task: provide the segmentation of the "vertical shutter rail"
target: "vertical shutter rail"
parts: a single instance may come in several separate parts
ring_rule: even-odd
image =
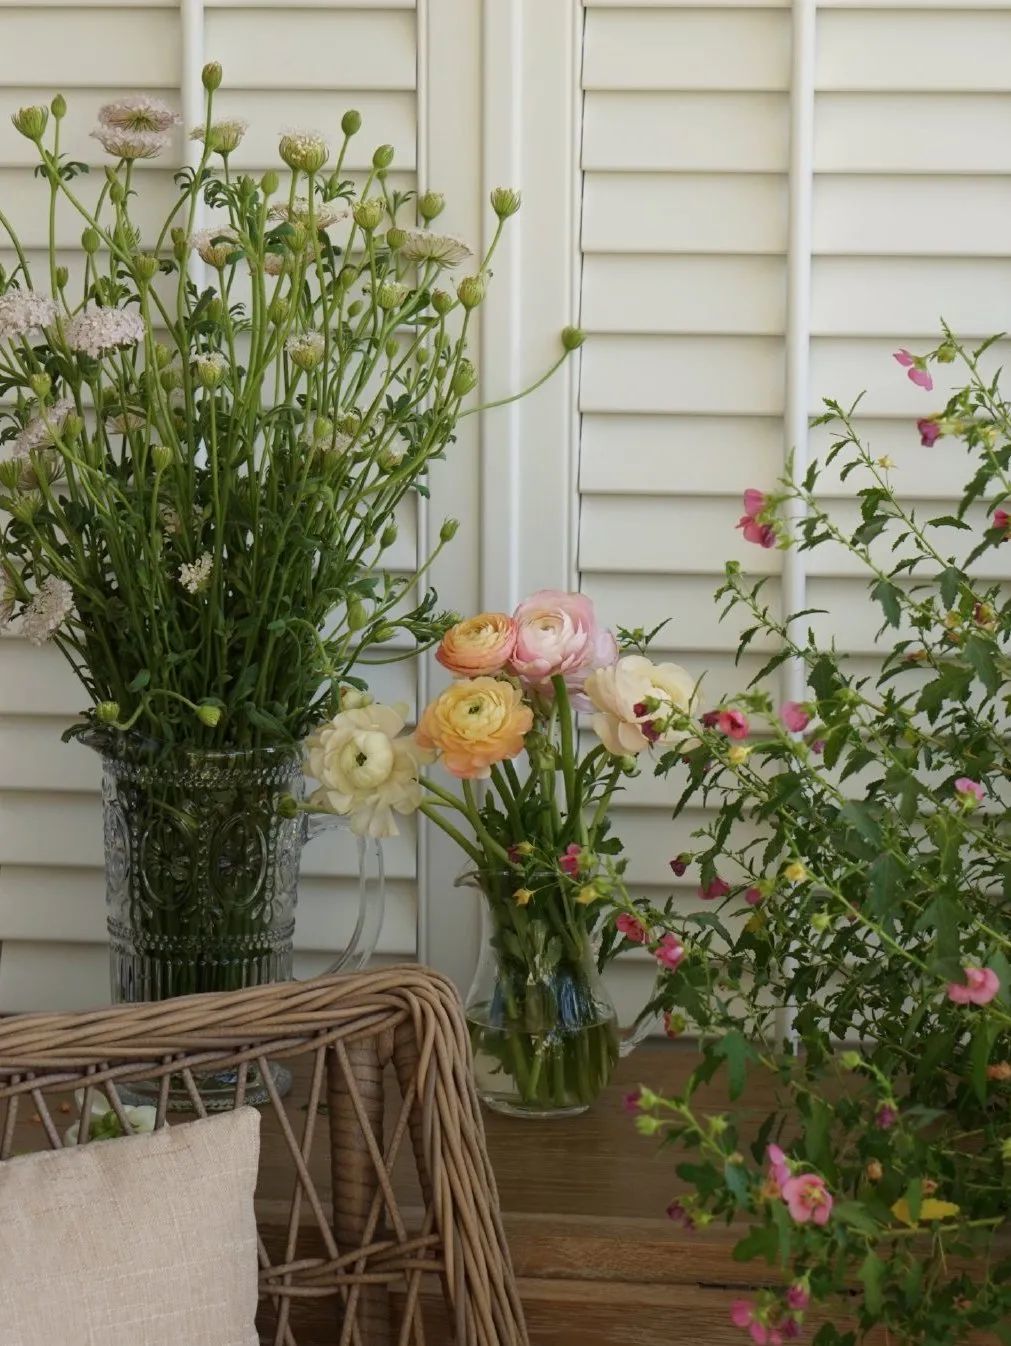
[[[187,164],[195,170],[200,162],[203,147],[202,142],[189,140],[190,132],[204,122],[204,95],[202,72],[205,61],[205,23],[204,0],[180,0],[181,56],[180,93],[183,122],[182,130]],[[193,251],[189,262],[191,277],[198,288],[202,287],[205,276],[204,262]],[[194,218],[195,231],[204,228],[206,209],[201,196],[197,203]]]

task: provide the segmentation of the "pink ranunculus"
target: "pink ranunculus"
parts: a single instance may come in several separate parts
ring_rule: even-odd
[[[974,799],[976,803],[981,803],[985,796],[984,787],[978,782],[966,777],[960,777],[955,780],[954,785],[955,792],[961,796]]]
[[[755,886],[751,886],[745,890],[743,895],[746,903],[751,906],[757,906],[761,904],[763,896],[761,890]]]
[[[912,367],[915,362],[915,357],[905,348],[900,348],[899,351],[893,353],[893,358],[902,366],[906,368]]]
[[[833,1198],[823,1178],[813,1173],[802,1173],[788,1179],[782,1184],[781,1193],[791,1217],[795,1222],[803,1224],[810,1222],[822,1226],[826,1224],[830,1216],[833,1204]]]
[[[747,1300],[734,1300],[730,1306],[730,1320],[733,1325],[740,1328],[748,1328],[755,1317],[755,1306],[753,1301]]]
[[[1006,533],[1011,525],[1011,514],[1002,508],[998,508],[994,510],[992,517],[992,527],[1000,529]]]
[[[780,707],[780,717],[785,727],[791,732],[801,732],[807,727],[811,720],[811,714],[803,703],[792,701],[787,701]]]
[[[791,1310],[800,1311],[806,1310],[810,1303],[810,1292],[804,1281],[797,1281],[790,1285],[786,1294],[786,1303]]]
[[[916,423],[920,438],[921,447],[932,447],[943,434],[939,421],[934,417],[918,419]]]
[[[671,932],[667,932],[660,940],[658,946],[654,951],[654,956],[661,967],[671,971],[675,971],[685,955],[685,949],[678,937]]]
[[[576,843],[571,843],[559,858],[559,865],[563,872],[572,877],[579,875],[581,865],[582,847]]]
[[[633,943],[642,944],[646,943],[648,938],[648,931],[642,922],[627,912],[620,912],[615,919],[615,925],[618,931]]]
[[[561,675],[570,691],[581,693],[587,675],[594,670],[614,664],[618,657],[618,648],[613,633],[599,627],[592,601],[582,594],[553,590],[540,590],[519,604],[513,615],[516,631],[516,639],[508,667],[527,685],[542,689],[549,688],[552,676]]]
[[[741,517],[737,526],[742,529],[745,540],[767,549],[774,547],[777,540],[775,527],[770,523],[761,523],[752,516],[746,515]]]
[[[934,384],[932,377],[928,370],[915,366],[907,370],[907,376],[911,382],[928,392],[933,390]]]
[[[750,731],[750,725],[747,717],[742,711],[734,709],[720,711],[718,718],[718,728],[728,737],[735,740],[746,739]]]
[[[699,896],[706,900],[713,900],[727,895],[730,891],[730,886],[721,878],[716,876],[706,885],[699,888]]]
[[[957,1004],[972,1004],[982,1006],[990,1003],[999,992],[1001,983],[996,973],[990,968],[980,968],[969,966],[963,968],[965,983],[950,983],[947,990],[948,999]]]
[[[743,501],[743,507],[746,515],[754,517],[760,514],[767,505],[767,497],[765,493],[755,488],[749,488],[744,492]]]

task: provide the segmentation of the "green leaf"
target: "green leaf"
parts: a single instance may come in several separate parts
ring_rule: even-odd
[[[151,672],[147,669],[142,669],[128,685],[128,690],[132,692],[138,692],[144,689],[150,684],[151,678]]]
[[[905,870],[901,862],[890,852],[882,852],[869,868],[868,875],[871,897],[869,911],[874,917],[879,918],[885,915],[902,900],[901,888]]]
[[[961,572],[957,568],[952,566],[944,570],[939,577],[938,582],[942,600],[947,608],[953,608],[957,600],[962,580]]]
[[[901,606],[900,602],[901,592],[896,586],[886,579],[881,579],[871,588],[871,596],[880,604],[888,625],[899,627],[901,618]]]
[[[867,1312],[872,1317],[876,1317],[880,1314],[883,1303],[883,1288],[886,1271],[886,1264],[875,1252],[869,1251],[859,1269],[859,1276],[864,1289],[864,1305]]]
[[[835,1203],[832,1212],[833,1219],[842,1224],[862,1234],[873,1235],[880,1233],[880,1226],[862,1203],[857,1201],[844,1201]]]
[[[753,1050],[744,1035],[737,1029],[733,1029],[714,1045],[715,1054],[726,1061],[728,1070],[729,1094],[731,1101],[736,1100],[742,1093],[746,1082],[747,1062],[754,1054]]]
[[[840,811],[840,818],[854,828],[865,841],[878,848],[881,844],[881,835],[880,828],[868,804],[855,801],[851,801],[844,805]]]
[[[999,1024],[985,1017],[979,1024],[973,1036],[969,1054],[971,1083],[975,1094],[981,1104],[986,1105],[988,1098],[987,1076],[986,1071],[995,1042],[1000,1032]]]
[[[732,1251],[732,1257],[735,1262],[746,1262],[758,1257],[764,1257],[769,1264],[773,1264],[776,1258],[778,1239],[775,1229],[770,1225],[755,1227],[744,1237],[736,1243]]]
[[[1001,677],[996,665],[994,644],[971,634],[965,641],[963,647],[965,657],[991,696],[996,695],[1001,686]]]

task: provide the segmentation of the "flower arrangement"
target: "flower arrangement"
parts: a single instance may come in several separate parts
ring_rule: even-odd
[[[521,603],[513,614],[484,613],[453,625],[442,638],[436,657],[455,679],[424,709],[414,735],[403,733],[403,708],[362,705],[338,715],[310,739],[309,771],[320,783],[308,806],[348,814],[355,832],[385,836],[396,829],[395,814],[419,809],[455,841],[466,858],[470,881],[485,897],[489,931],[488,951],[468,1005],[481,1091],[496,1107],[530,1113],[583,1109],[609,1079],[617,1052],[616,1020],[596,973],[618,949],[640,941],[637,926],[616,927],[605,920],[617,895],[623,895],[621,841],[610,830],[609,807],[624,775],[635,773],[641,753],[683,744],[684,734],[671,725],[689,709],[695,689],[689,675],[676,664],[656,664],[646,656],[647,633],[601,629],[590,600],[579,594],[543,590]],[[435,759],[462,784],[460,796],[421,772]],[[576,710],[588,710],[597,742],[581,752],[577,737]],[[486,783],[480,798],[474,782]]]
[[[928,519],[902,501],[892,463],[862,443],[851,410],[829,401],[823,422],[838,429],[827,459],[857,480],[860,522],[850,533],[817,498],[820,465],[772,493],[748,492],[742,525],[756,546],[841,547],[861,563],[891,642],[878,676],[863,675],[795,619],[782,622],[736,564],[728,566],[721,597],[749,616],[742,649],[758,636],[773,637],[779,650],[746,693],[700,717],[697,747],[661,760],[661,771],[688,770],[679,808],[698,796],[717,812],[679,864],[698,866],[701,896],[720,903],[679,923],[680,955],[657,998],[674,1033],[692,1019],[703,1034],[702,1061],[679,1097],[662,1097],[645,1088],[630,1100],[641,1128],[690,1153],[678,1171],[690,1188],[667,1212],[688,1229],[720,1218],[749,1224],[734,1259],[763,1258],[785,1275],[785,1285],[733,1303],[731,1319],[753,1342],[774,1345],[802,1336],[808,1306],[827,1305],[830,1315],[813,1335],[816,1346],[843,1346],[873,1336],[914,1346],[948,1346],[980,1332],[1011,1341],[1011,1262],[1005,1241],[1011,1216],[1011,942],[1007,800],[1011,611],[1003,585],[973,578],[979,557],[997,560],[1010,531],[1011,407],[979,364],[986,348],[968,351],[950,334],[927,356],[896,355],[913,383],[929,392],[936,368],[961,360],[968,378],[941,410],[917,423],[924,447],[946,438],[969,454],[971,475],[957,509]],[[757,1073],[769,1080],[778,1102],[756,1132],[735,1115],[703,1115],[694,1099],[697,1087],[725,1070],[732,1104]],[[779,706],[763,686],[769,671],[788,658],[805,670],[809,694]],[[658,929],[670,915],[632,906],[623,917]],[[781,508],[789,500],[800,520],[791,539]]]
[[[77,181],[87,169],[60,151],[66,99],[17,111],[12,123],[36,148],[49,202],[48,266],[35,270],[6,216],[0,215],[18,262],[0,277],[0,506],[10,514],[0,533],[0,622],[38,645],[49,640],[67,657],[93,703],[90,719],[106,729],[135,731],[154,741],[230,749],[297,743],[313,723],[338,710],[338,690],[368,653],[400,634],[421,647],[437,642],[449,620],[436,612],[434,593],[410,597],[434,557],[406,576],[381,569],[397,537],[396,510],[411,493],[423,493],[430,464],[444,456],[478,375],[467,354],[469,325],[485,294],[498,237],[521,203],[514,190],[491,193],[499,227],[484,257],[430,226],[445,206],[441,195],[391,192],[392,146],[379,146],[360,190],[344,172],[345,156],[362,117],[345,112],[338,137],[293,130],[278,139],[279,168],[254,179],[230,168],[247,124],[214,115],[221,66],[204,68],[205,119],[191,134],[201,145],[198,165],[177,174],[180,193],[160,229],[145,236],[134,220],[138,162],[165,153],[178,115],[145,94],[104,105],[94,135],[111,158],[95,202],[86,204]],[[79,294],[57,257],[53,221],[60,201],[80,217],[85,268]],[[560,358],[580,344],[581,333],[567,329]],[[436,550],[451,539],[457,524],[445,521]]]

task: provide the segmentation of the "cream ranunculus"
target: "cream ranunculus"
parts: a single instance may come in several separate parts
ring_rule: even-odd
[[[684,744],[691,738],[684,730],[669,724],[672,711],[689,712],[696,682],[684,667],[671,663],[657,664],[642,655],[627,655],[611,666],[595,670],[586,679],[585,692],[594,708],[593,729],[609,752],[617,756],[636,755],[655,742],[669,748]]]
[[[434,760],[434,753],[419,746],[413,737],[403,733],[407,707],[372,704],[341,712],[318,729],[307,742],[307,773],[320,782],[320,788],[310,796],[311,805],[350,818],[351,831],[360,836],[386,837],[399,835],[393,813],[408,814],[419,808],[423,793],[418,777],[421,764]]]

